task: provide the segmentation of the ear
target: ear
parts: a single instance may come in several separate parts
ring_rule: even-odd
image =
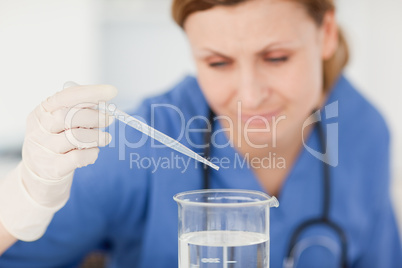
[[[324,16],[323,23],[321,26],[322,33],[323,35],[322,52],[322,56],[323,60],[327,60],[331,58],[335,52],[338,46],[338,28],[335,16],[335,12],[333,11],[328,11]]]

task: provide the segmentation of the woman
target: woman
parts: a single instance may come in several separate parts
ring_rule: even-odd
[[[97,127],[108,125],[107,119],[98,121],[98,113],[82,103],[106,101],[116,96],[115,88],[108,86],[70,87],[47,99],[30,116],[23,151],[23,161],[0,185],[0,246],[5,253],[0,259],[0,267],[67,267],[77,265],[88,252],[103,248],[111,253],[109,267],[177,267],[177,208],[171,196],[179,192],[207,187],[250,189],[264,191],[279,198],[280,207],[271,211],[271,267],[282,267],[294,229],[307,220],[321,217],[334,223],[336,229],[323,225],[315,225],[305,231],[297,241],[310,245],[297,259],[298,267],[337,267],[342,257],[342,249],[346,248],[346,262],[351,267],[397,267],[402,265],[400,243],[388,191],[389,181],[389,133],[382,117],[353,87],[341,73],[347,61],[347,46],[336,25],[333,1],[307,0],[278,1],[264,0],[189,1],[175,0],[173,4],[173,17],[187,34],[197,68],[197,78],[187,77],[170,91],[160,96],[148,99],[133,113],[200,153],[206,152],[222,168],[218,172],[210,170],[203,172],[203,166],[178,155],[117,122],[108,129],[114,140],[98,154],[98,146],[106,146],[111,138],[106,135],[92,142],[98,134]],[[323,190],[323,172],[328,169],[331,176],[330,195]],[[307,120],[317,108],[322,110],[322,122],[313,124]],[[71,106],[75,109],[73,122],[68,121]],[[32,243],[18,241],[12,246],[16,239],[28,241],[38,240]],[[346,240],[347,248],[341,246],[342,237]],[[95,164],[81,169],[75,169],[95,162]]]

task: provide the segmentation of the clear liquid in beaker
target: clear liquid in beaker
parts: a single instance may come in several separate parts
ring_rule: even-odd
[[[179,268],[227,268],[269,268],[269,239],[267,235],[259,233],[238,231],[203,231],[199,232],[186,233],[179,238]]]

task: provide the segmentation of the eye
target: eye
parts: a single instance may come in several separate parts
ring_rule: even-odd
[[[227,62],[215,62],[213,63],[209,63],[209,66],[212,67],[222,67],[228,64]]]
[[[288,56],[283,56],[283,57],[267,58],[264,60],[266,61],[274,63],[284,62],[288,60]]]

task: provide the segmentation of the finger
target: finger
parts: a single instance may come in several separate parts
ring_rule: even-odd
[[[41,171],[45,173],[41,178],[48,179],[62,178],[70,173],[77,168],[82,167],[95,163],[99,153],[99,147],[84,149],[78,150],[80,149],[73,150],[65,154],[57,154],[51,163],[53,168],[48,168],[42,167]]]
[[[92,164],[94,164],[97,159],[99,152],[99,148],[95,147],[97,148],[93,148],[78,150],[74,150],[62,155],[63,162],[68,166],[74,166],[74,168],[78,168],[86,166]]]
[[[39,144],[31,141],[32,140],[25,140],[22,152],[22,155],[24,162],[29,169],[42,179],[47,180],[53,180],[62,178],[70,173],[77,168],[92,164],[96,161],[99,151],[99,147],[84,149],[75,149],[63,154],[55,153]]]
[[[109,144],[112,140],[112,136],[108,133],[102,131],[98,129],[72,129],[56,134],[49,133],[41,131],[34,132],[26,138],[26,143],[36,143],[54,153],[55,154],[63,154],[76,149],[85,149],[97,147],[103,147]]]
[[[112,140],[112,136],[108,132],[104,132],[98,129],[71,129],[64,132],[65,136],[64,141],[65,148],[61,148],[61,153],[65,153],[71,150],[76,149],[87,149],[97,147],[104,147],[108,145]]]
[[[44,111],[39,105],[34,112],[38,122],[40,126],[50,133],[59,133],[67,129],[82,128],[103,128],[109,126],[114,120],[113,116],[111,116],[97,110],[89,109],[66,108],[52,112],[52,113]],[[27,124],[32,124],[32,122]]]
[[[75,106],[77,105],[81,105],[81,107],[91,107],[97,104],[102,101],[107,101],[113,98],[117,95],[117,89],[110,85],[85,85],[83,86],[73,86],[66,88],[59,92],[48,98],[41,104],[46,111],[51,112],[62,108]]]

